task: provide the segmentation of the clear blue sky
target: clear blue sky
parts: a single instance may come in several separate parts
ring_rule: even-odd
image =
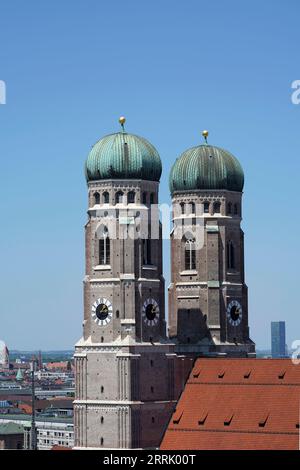
[[[170,201],[167,180],[172,161],[184,150],[201,142],[201,129],[210,129],[210,143],[226,148],[240,159],[246,175],[243,228],[246,234],[246,277],[249,288],[249,308],[251,335],[260,348],[270,346],[270,321],[287,320],[288,344],[300,337],[299,293],[299,237],[300,107],[291,103],[291,82],[300,78],[299,55],[300,33],[299,25],[300,5],[298,0],[205,1],[201,0],[104,1],[94,0],[2,0],[0,10],[0,80],[5,80],[7,87],[7,105],[0,105],[0,178],[1,248],[0,281],[1,308],[0,335],[10,348],[41,349],[70,348],[81,335],[82,313],[82,281],[84,273],[84,224],[86,220],[87,191],[83,171],[84,160],[92,144],[106,133],[117,131],[119,114],[127,115],[127,131],[144,136],[156,146],[162,158],[161,202]],[[169,281],[169,247],[165,251],[165,278]]]

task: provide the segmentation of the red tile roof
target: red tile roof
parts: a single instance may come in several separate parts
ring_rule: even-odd
[[[70,362],[68,361],[62,361],[60,362],[50,362],[46,364],[47,371],[48,370],[54,370],[58,369],[67,370],[70,366]]]
[[[31,414],[32,412],[32,406],[30,404],[24,403],[20,403],[18,406],[19,409],[23,411],[23,412],[27,414]]]
[[[53,451],[70,451],[73,449],[71,448],[66,446],[58,445],[53,445],[51,449]]]
[[[300,366],[296,366],[288,359],[245,359],[215,358],[211,359],[201,358],[196,361],[161,444],[162,450],[187,449],[299,449],[299,412],[300,390]]]

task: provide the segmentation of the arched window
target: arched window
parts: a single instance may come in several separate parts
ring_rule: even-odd
[[[209,213],[210,203],[207,201],[206,200],[203,204],[204,213]]]
[[[195,243],[193,239],[187,239],[189,240],[185,240],[185,270],[195,270],[196,268],[196,256]]]
[[[156,194],[152,193],[150,195],[150,204],[154,204],[155,200],[155,195]]]
[[[191,214],[195,214],[196,212],[196,206],[194,202],[191,202],[190,207]]]
[[[238,205],[236,202],[234,205],[234,215],[238,215]]]
[[[100,194],[97,192],[95,192],[94,195],[94,204],[100,204]]]
[[[116,204],[120,203],[124,203],[123,202],[124,193],[122,191],[118,191],[116,194]]]
[[[184,214],[185,212],[185,205],[182,201],[180,204],[181,212],[181,214]]]
[[[221,203],[219,202],[214,202],[213,209],[215,214],[216,213],[220,213],[221,209]]]
[[[232,204],[230,201],[227,205],[227,213],[228,215],[232,214]]]
[[[147,204],[147,193],[145,192],[143,192],[142,198],[142,202],[143,204]]]
[[[109,202],[109,194],[106,190],[103,194],[103,203],[108,204]]]
[[[235,267],[235,253],[234,246],[232,241],[229,241],[227,244],[227,268],[230,269],[234,269]]]
[[[127,198],[127,202],[130,203],[134,203],[135,201],[135,192],[133,191],[129,191],[131,192],[128,192]]]
[[[108,232],[107,227],[104,227],[103,232],[100,239],[99,240],[99,264],[102,265],[109,265],[110,263],[110,240]]]

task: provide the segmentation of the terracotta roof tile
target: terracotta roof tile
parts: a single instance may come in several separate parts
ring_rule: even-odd
[[[161,444],[161,449],[299,449],[299,411],[300,389],[300,367],[296,366],[288,359],[283,360],[247,359],[198,359],[193,368]]]
[[[73,449],[71,448],[66,446],[58,445],[53,445],[51,449],[53,451],[70,451]]]

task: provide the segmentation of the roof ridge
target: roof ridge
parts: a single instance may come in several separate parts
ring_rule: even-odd
[[[297,432],[281,431],[283,432],[277,431],[268,431],[262,430],[264,431],[254,430],[235,430],[228,428],[224,429],[208,428],[207,429],[203,428],[196,429],[192,428],[175,428],[171,427],[166,431],[181,432],[210,432],[223,433],[221,432],[230,433],[235,433],[242,434],[240,433],[249,434],[272,434],[279,435],[283,434],[288,435],[296,435],[300,434],[296,431]]]
[[[258,382],[252,383],[248,381],[242,382],[225,382],[221,381],[213,382],[203,382],[205,381],[200,382],[189,380],[188,379],[187,384],[194,385],[237,385],[248,386],[252,385],[263,386],[273,386],[271,385],[278,386],[299,386],[300,388],[300,382],[298,383],[278,383]],[[280,380],[282,379],[277,379]]]

